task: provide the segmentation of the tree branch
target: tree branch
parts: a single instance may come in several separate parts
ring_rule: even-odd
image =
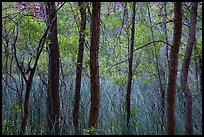
[[[158,42],[156,43],[161,42],[165,44],[166,44],[172,48],[172,45],[164,41],[159,40],[157,41],[153,41],[148,43],[133,50],[134,53],[135,51],[145,47],[153,43],[154,43]],[[111,66],[107,68],[107,70],[112,68],[113,67],[123,63],[129,60],[127,59],[125,60],[124,60]]]
[[[66,2],[64,2],[64,3],[60,5],[60,6],[56,11],[56,12],[60,9],[62,8],[62,5],[63,7]]]

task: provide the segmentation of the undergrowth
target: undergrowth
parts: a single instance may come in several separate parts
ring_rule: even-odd
[[[144,84],[142,84],[137,81],[133,81],[132,85],[131,100],[131,116],[129,129],[127,129],[125,121],[125,84],[115,83],[114,80],[107,78],[102,78],[100,81],[100,110],[97,130],[93,129],[89,129],[88,124],[90,105],[90,80],[87,78],[83,78],[82,82],[80,106],[79,119],[79,133],[82,134],[114,135],[153,135],[151,134],[160,135],[164,135],[167,133],[166,124],[166,112],[164,115],[164,120],[162,125],[161,112],[160,95],[151,82]],[[26,133],[30,135],[41,135],[46,133],[46,94],[47,88],[39,79],[35,79],[33,82],[29,106],[29,116]],[[17,92],[6,86],[2,81],[2,134],[10,135],[19,133],[22,114],[22,110],[20,107]],[[64,81],[60,83],[60,96],[61,100],[60,123],[60,134],[69,135],[73,134],[72,115],[75,82],[73,78],[69,77]],[[200,94],[193,94],[193,126],[194,134],[202,134],[202,98]],[[176,96],[176,134],[185,134],[184,121],[184,115],[183,94],[181,91],[177,91]],[[14,84],[9,85],[15,88]]]

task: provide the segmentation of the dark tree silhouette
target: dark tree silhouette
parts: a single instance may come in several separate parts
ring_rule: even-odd
[[[183,92],[184,92],[185,98],[185,123],[186,133],[187,135],[191,135],[193,134],[192,117],[192,94],[189,88],[188,83],[188,72],[190,63],[193,50],[193,48],[195,40],[196,21],[197,10],[198,4],[197,2],[193,2],[192,4],[192,8],[190,20],[190,27],[189,34],[188,43],[182,67],[180,80]]]
[[[101,6],[100,2],[93,2],[92,4],[93,6],[91,20],[91,38],[90,57],[90,66],[91,84],[91,104],[89,122],[89,127],[97,127],[97,123],[99,112],[99,99],[100,91],[99,93],[100,88],[99,73],[98,55],[99,47],[100,29],[100,10]]]
[[[48,21],[47,23],[48,25],[52,23],[53,20],[53,24],[51,27],[48,35],[49,53],[49,60],[48,77],[48,81],[47,100],[47,119],[48,129],[47,134],[51,135],[55,134],[59,134],[59,112],[60,108],[59,91],[59,51],[57,35],[57,20],[56,7],[55,2],[46,2],[46,9]]]
[[[182,3],[180,2],[175,2],[174,5],[174,27],[173,40],[172,47],[170,53],[170,67],[168,79],[167,98],[167,118],[168,134],[170,135],[174,135],[175,133],[175,124],[176,126],[175,119],[175,102],[176,84],[177,76],[178,62],[178,58],[179,48],[181,41],[182,23]]]
[[[133,4],[133,9],[132,22],[131,37],[131,44],[129,52],[129,57],[128,61],[129,65],[128,80],[127,87],[126,104],[126,117],[127,127],[129,127],[130,111],[130,99],[131,91],[132,75],[133,77],[132,72],[132,67],[133,55],[134,45],[134,41],[135,25],[135,7],[136,3],[134,1]]]
[[[79,112],[80,98],[81,82],[82,69],[83,57],[84,49],[85,37],[84,33],[85,34],[86,21],[86,17],[85,4],[82,2],[80,2],[78,3],[80,7],[81,21],[79,36],[79,41],[78,54],[77,63],[76,74],[75,91],[74,105],[73,112],[73,117],[74,133],[75,135],[78,134],[78,118]]]

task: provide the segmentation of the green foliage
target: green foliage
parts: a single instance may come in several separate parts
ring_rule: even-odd
[[[198,95],[200,93],[196,92],[192,92],[192,95]]]
[[[21,107],[15,104],[11,107],[11,114],[14,115],[21,113],[22,113],[23,109],[22,111]]]
[[[146,80],[143,81],[144,85],[145,84],[151,83],[149,82],[153,79],[151,77],[147,77]]]
[[[132,117],[133,117],[137,116],[141,109],[142,108],[133,108],[132,107],[131,112]]]
[[[151,92],[150,88],[149,90],[148,88],[146,91],[146,94],[150,94]]]
[[[18,131],[17,127],[13,121],[8,121],[5,126],[5,130],[3,134],[8,135],[17,135],[18,133]]]
[[[80,103],[79,126],[81,133],[87,135],[104,134],[108,135],[113,134],[118,134],[123,135],[127,133],[125,118],[125,100],[128,69],[128,61],[122,63],[113,67],[109,67],[128,58],[128,46],[130,46],[132,5],[131,2],[127,4],[128,15],[124,18],[123,16],[124,8],[124,3],[108,3],[101,3],[102,7],[100,25],[99,69],[100,75],[100,109],[97,132],[95,128],[87,128],[89,116],[90,99],[90,79],[86,77],[85,73],[89,75],[90,65],[90,27],[91,20],[88,8],[86,8],[87,19],[86,31],[82,33],[86,40],[86,45],[84,49],[84,57],[82,79],[82,83]],[[156,47],[152,44],[135,51],[133,57],[133,76],[131,96],[131,127],[128,132],[131,134],[164,134],[160,127],[161,123],[161,113],[158,106],[152,108],[152,104],[160,104],[160,97],[155,89],[158,88],[157,69],[154,54],[157,54],[161,72],[168,70],[166,58],[166,48],[164,43],[155,43]],[[71,2],[67,2],[57,13],[57,33],[60,52],[60,60],[63,71],[65,78],[60,80],[60,96],[62,107],[62,112],[66,115],[66,119],[60,121],[60,130],[62,134],[72,134],[72,113],[74,94],[75,77],[74,76],[77,62],[77,51],[79,43],[80,8],[77,3]],[[34,17],[27,15],[30,12],[20,12],[16,7],[17,2],[2,2],[2,31],[9,41],[8,46],[9,52],[8,62],[6,62],[6,41],[2,35],[2,69],[6,68],[6,63],[9,70],[11,65],[11,74],[17,82],[16,86],[13,80],[9,81],[10,86],[16,88],[15,86],[22,88],[21,86],[19,73],[13,75],[16,71],[16,62],[12,55],[12,43],[15,37],[17,25],[19,25],[19,36],[16,44],[17,52],[17,57],[26,64],[30,58],[34,58],[39,41],[46,29],[46,24]],[[31,93],[29,105],[30,109],[27,130],[28,134],[44,134],[46,131],[46,104],[45,104],[47,88],[39,78],[39,72],[43,78],[47,78],[48,68],[48,53],[46,49],[50,43],[48,40],[39,59],[37,72],[35,75]],[[146,2],[144,3],[137,3],[136,10],[135,33],[135,49],[152,41],[152,36],[149,27],[151,26],[153,30],[155,40],[165,40],[166,36],[163,29],[164,22],[163,9],[159,3]],[[16,94],[9,88],[3,85],[2,94],[3,105],[2,122],[2,128],[3,134],[18,134],[19,127],[21,122],[22,109],[12,101],[16,99]],[[194,71],[195,63],[192,61],[191,65],[192,71],[189,76],[189,85],[192,90],[193,100],[193,112],[194,134],[202,134],[202,117],[202,99],[199,91],[195,85]],[[178,81],[176,87],[177,94],[176,95],[176,114],[178,122],[177,129],[178,134],[184,134],[183,97],[180,82]],[[198,18],[196,32],[196,39],[193,57],[192,56],[191,60],[202,56],[202,17],[202,5],[199,5],[198,11]],[[182,64],[187,45],[189,28],[184,25],[182,32],[182,43],[179,54],[179,63]],[[167,22],[168,43],[172,44],[173,22]],[[167,3],[167,21],[173,18],[173,3]],[[190,12],[184,8],[184,24],[188,24],[188,19],[190,19]],[[147,6],[150,6],[152,25],[147,18]],[[167,81],[167,76],[161,74],[163,84]],[[93,5],[88,3],[91,11]],[[5,78],[6,74],[4,70],[2,76]],[[137,60],[141,62],[137,68]],[[125,21],[124,26],[121,26],[124,20]],[[180,64],[178,70],[180,71],[181,65]],[[164,84],[165,89],[168,86]],[[60,72],[60,79],[62,75]]]
[[[17,125],[18,121],[17,123],[19,117],[20,117],[23,110],[22,111],[21,107],[15,104],[14,103],[11,107],[10,112],[9,119],[4,119],[4,121],[2,121],[4,125],[4,134],[13,135],[19,134],[19,126]]]
[[[114,84],[122,84],[126,83],[126,79],[122,78],[124,77],[119,77],[117,78],[113,78],[114,82]]]
[[[44,68],[47,68],[48,64],[48,52],[47,54],[44,50],[44,52],[42,52],[40,57],[38,61],[38,65],[40,70],[43,71],[47,70]]]
[[[95,127],[90,127],[92,128],[84,129],[84,135],[96,135],[97,131]]]
[[[19,35],[19,43],[21,43],[20,45],[24,46],[22,48],[29,46],[30,46],[32,47],[28,50],[32,50],[32,52],[34,47],[35,49],[38,45],[39,41],[43,34],[45,30],[45,28],[46,28],[44,23],[43,23],[39,20],[35,18],[33,18],[29,16],[25,16],[22,21],[21,24],[22,28],[21,26],[20,31],[19,33],[22,35]]]

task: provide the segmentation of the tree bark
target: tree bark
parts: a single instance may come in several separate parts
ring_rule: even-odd
[[[48,129],[47,134],[51,135],[55,134],[55,135],[59,134],[59,112],[60,108],[59,91],[59,51],[57,35],[57,18],[55,2],[46,2],[46,10],[48,18],[48,25],[51,25],[50,30],[48,36],[49,52],[49,56],[48,81],[47,101],[47,119]],[[53,24],[53,25],[50,24],[54,23]]]
[[[133,9],[132,22],[131,37],[131,44],[129,53],[129,57],[128,61],[129,65],[128,80],[127,87],[126,104],[126,120],[127,124],[126,122],[128,129],[129,127],[130,111],[130,103],[131,105],[130,99],[131,91],[132,75],[133,77],[132,72],[132,67],[133,55],[134,45],[134,41],[135,25],[135,7],[136,3],[134,1],[133,4]]]
[[[98,55],[99,47],[100,29],[100,12],[101,6],[100,2],[93,2],[93,6],[91,20],[91,38],[90,57],[90,66],[91,84],[91,104],[89,122],[89,127],[97,127],[97,123],[99,112],[99,98],[100,94],[99,92],[100,88],[99,73]]]
[[[32,70],[31,74],[32,73],[29,77],[29,80],[26,80],[26,92],[25,97],[24,106],[23,108],[24,112],[21,125],[20,135],[23,135],[26,131],[26,127],[28,119],[29,113],[29,103],[30,93],[32,85],[33,78],[34,76],[35,70]]]
[[[180,80],[183,92],[184,92],[185,98],[185,123],[186,133],[187,135],[191,135],[193,134],[192,119],[192,94],[189,88],[188,83],[188,72],[191,59],[193,48],[193,47],[195,40],[196,21],[197,10],[198,4],[197,2],[193,2],[192,4],[192,8],[190,22],[190,27],[189,34],[188,43],[186,51],[184,58],[184,61],[182,67]]]
[[[80,2],[78,3],[81,8],[80,9],[81,19],[81,23],[79,35],[79,41],[78,54],[77,63],[76,74],[75,91],[74,105],[73,112],[73,120],[74,130],[74,134],[77,135],[78,133],[78,118],[79,112],[80,98],[81,82],[82,69],[83,57],[84,50],[85,36],[86,19],[86,13],[85,4],[82,2]]]
[[[175,133],[175,125],[176,127],[175,118],[175,102],[176,84],[177,76],[178,62],[178,58],[179,48],[181,41],[182,23],[182,3],[180,2],[175,2],[174,5],[174,28],[173,39],[172,48],[170,54],[170,67],[168,80],[167,99],[167,118],[168,134],[170,135],[174,135]]]

